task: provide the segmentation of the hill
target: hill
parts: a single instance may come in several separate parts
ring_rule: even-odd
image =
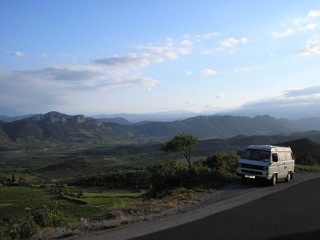
[[[50,112],[46,114],[40,114],[21,120],[10,122],[2,122],[0,125],[0,134],[2,138],[6,137],[13,141],[32,140],[44,140],[73,141],[77,142],[78,141],[82,142],[90,139],[97,141],[114,141],[119,138],[119,134],[115,133],[109,128],[105,127],[103,123],[92,118],[85,117],[84,115],[79,115],[71,116],[56,112]]]
[[[103,172],[102,170],[97,168],[90,162],[84,159],[80,157],[76,158],[64,159],[64,161],[60,163],[37,169],[32,173],[42,178],[51,179],[58,179],[77,178],[81,178],[97,174],[102,174]]]
[[[273,135],[265,136],[259,135],[249,136],[241,135],[231,138],[222,138],[202,140],[196,145],[192,153],[193,156],[201,158],[211,156],[218,152],[225,152],[229,153],[236,152],[241,154],[248,145],[261,144],[291,146],[296,157],[300,157],[307,152],[315,159],[320,160],[320,138],[320,132],[314,132],[288,135]],[[101,158],[105,159],[101,163],[107,164],[110,166],[145,166],[160,159],[167,159],[168,157],[168,153],[164,153],[161,149],[162,143],[152,143],[150,144],[134,144],[111,147],[98,147],[85,150],[79,153],[83,156],[87,158],[97,159]],[[182,156],[172,154],[169,158],[179,158]],[[107,159],[113,159],[107,163]]]
[[[254,117],[255,118],[230,116],[199,116],[186,119],[187,120],[168,122],[146,122],[148,123],[133,126],[134,129],[141,134],[156,137],[163,137],[170,138],[182,132],[186,132],[200,138],[227,138],[242,134],[247,135],[265,135],[283,133],[289,133],[297,130],[296,128],[282,124],[279,120],[267,115]]]
[[[96,142],[98,141],[113,144],[120,144],[135,143],[143,141],[163,142],[183,132],[191,134],[201,139],[224,138],[234,137],[240,135],[273,135],[280,134],[285,135],[301,130],[298,126],[282,119],[277,119],[267,115],[253,117],[255,118],[225,115],[227,116],[200,116],[188,118],[183,120],[168,122],[142,122],[133,124],[121,118],[99,120],[81,115],[76,115],[72,116],[57,112],[51,112],[44,114],[39,114],[20,120],[9,122],[0,122],[0,139],[8,139],[12,141],[37,140],[84,142]]]

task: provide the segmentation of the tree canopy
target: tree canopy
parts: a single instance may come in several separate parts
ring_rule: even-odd
[[[191,157],[192,157],[191,153],[196,144],[199,142],[199,139],[192,135],[185,133],[181,133],[172,139],[162,146],[162,150],[168,152],[178,152],[182,154],[186,159],[188,163],[189,167],[190,172],[192,167]]]

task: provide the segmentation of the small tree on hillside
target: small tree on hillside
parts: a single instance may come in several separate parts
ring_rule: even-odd
[[[164,145],[162,146],[162,150],[166,152],[178,152],[182,154],[186,159],[188,163],[189,171],[190,173],[192,169],[192,165],[191,158],[192,157],[191,153],[196,144],[199,142],[199,139],[189,134],[185,133],[181,133],[181,134],[176,136],[171,140]]]

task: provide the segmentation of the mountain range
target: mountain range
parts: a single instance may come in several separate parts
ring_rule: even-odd
[[[211,116],[198,116],[185,119],[168,122],[147,121],[145,122],[131,123],[125,119],[121,118],[106,118],[96,119],[82,115],[68,115],[57,112],[50,112],[45,114],[38,114],[26,117],[26,118],[9,122],[0,121],[0,138],[13,141],[27,139],[52,139],[62,141],[76,141],[95,140],[112,141],[115,143],[127,142],[131,140],[142,138],[163,140],[168,139],[182,132],[186,132],[195,136],[201,139],[220,138],[227,138],[239,135],[261,135],[288,134],[310,130],[320,130],[320,119],[314,118],[296,120],[278,119],[267,115],[252,117],[233,116],[227,115],[221,116],[217,115]]]

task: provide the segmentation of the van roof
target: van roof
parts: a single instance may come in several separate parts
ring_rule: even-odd
[[[264,150],[273,151],[271,150],[280,151],[291,151],[291,148],[289,147],[278,146],[268,145],[251,145],[246,148],[248,149],[257,149]]]

